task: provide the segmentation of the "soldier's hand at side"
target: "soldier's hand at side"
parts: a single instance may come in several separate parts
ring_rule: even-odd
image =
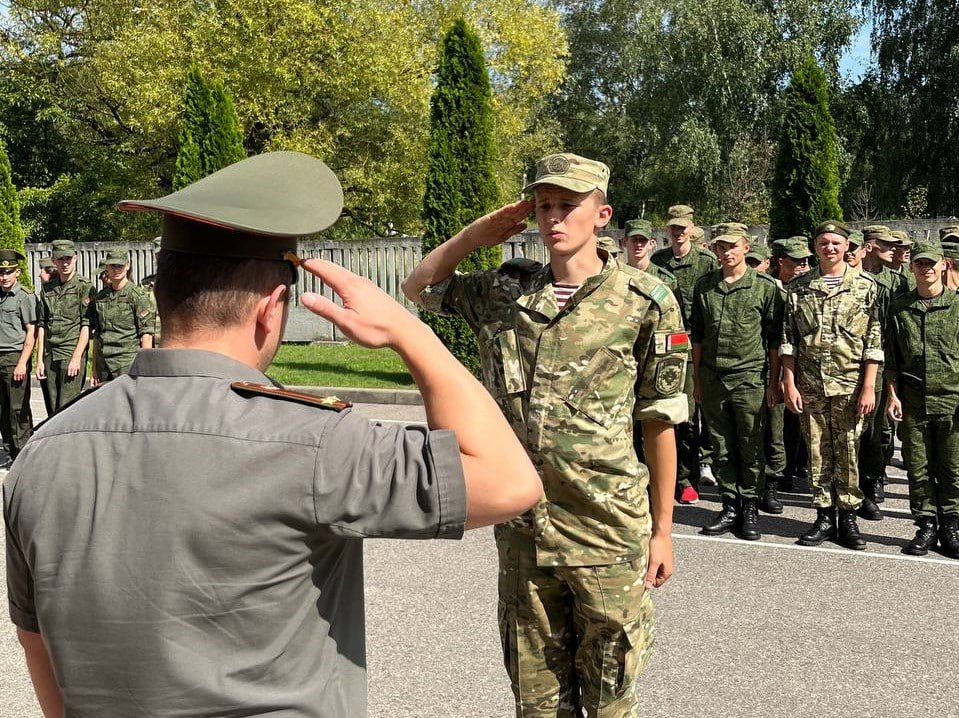
[[[343,301],[341,306],[317,293],[305,293],[300,296],[300,303],[314,313],[332,322],[351,340],[366,347],[375,348],[394,346],[419,321],[404,307],[370,281],[326,260],[310,259],[300,264],[304,269],[320,279],[334,291]]]
[[[783,394],[781,385],[779,381],[771,381],[766,390],[766,400],[768,408],[773,408],[783,402]]]
[[[26,363],[18,362],[15,367],[13,374],[13,378],[15,382],[22,382],[27,376],[27,372]]]
[[[793,413],[800,414],[803,412],[803,400],[801,395],[797,388],[793,385],[787,385],[785,388],[785,394],[784,399],[786,407]]]
[[[38,379],[46,379],[45,365],[42,359],[38,358],[37,365],[36,364],[35,374]]]
[[[647,588],[659,588],[672,576],[674,568],[671,538],[669,534],[652,536],[650,540],[648,567],[644,583]]]
[[[873,387],[864,386],[859,395],[857,403],[857,413],[861,416],[865,416],[871,413],[875,409],[876,403],[876,394]]]
[[[81,363],[79,359],[71,359],[68,365],[67,370],[67,377],[73,377],[77,376],[80,372],[80,365]]]
[[[524,219],[534,210],[535,204],[529,200],[520,201],[506,205],[479,218],[463,229],[462,233],[474,246],[497,246],[513,236],[525,230],[527,226]]]
[[[694,378],[693,395],[694,402],[697,404],[702,404],[702,396],[701,387],[700,383],[697,378]]]
[[[889,417],[892,421],[899,422],[903,419],[902,405],[900,400],[897,397],[891,396],[887,399],[886,412]]]

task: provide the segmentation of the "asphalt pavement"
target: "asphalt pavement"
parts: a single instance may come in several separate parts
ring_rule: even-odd
[[[781,517],[761,516],[762,541],[701,537],[698,529],[719,507],[718,495],[707,488],[699,505],[676,507],[674,533],[675,575],[657,594],[657,638],[653,659],[638,688],[648,697],[643,718],[738,717],[959,717],[959,563],[935,553],[919,558],[903,556],[899,550],[912,534],[903,471],[893,467],[882,522],[859,521],[869,547],[858,553],[831,544],[805,549],[794,541],[815,516],[806,492],[785,495],[786,511]],[[496,626],[496,559],[491,530],[481,528],[460,541],[368,541],[366,549],[369,718],[506,718],[513,715],[511,695],[502,665]],[[0,632],[0,718],[39,716],[12,627]],[[423,407],[359,404],[356,411],[388,421],[423,421]]]

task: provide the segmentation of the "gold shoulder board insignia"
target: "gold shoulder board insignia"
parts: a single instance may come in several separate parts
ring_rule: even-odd
[[[351,403],[334,396],[322,397],[277,388],[249,382],[233,382],[230,387],[242,396],[265,396],[323,408],[338,411],[342,411],[351,407]]]

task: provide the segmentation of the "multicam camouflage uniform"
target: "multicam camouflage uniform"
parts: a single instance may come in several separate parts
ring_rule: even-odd
[[[582,716],[614,718],[636,715],[636,679],[648,659],[652,638],[652,602],[644,587],[650,529],[647,469],[637,460],[632,441],[633,419],[679,422],[687,417],[682,391],[688,346],[677,301],[664,285],[647,274],[623,265],[600,249],[605,264],[599,275],[589,278],[560,310],[554,297],[550,267],[527,260],[512,260],[496,270],[454,275],[421,293],[422,306],[437,312],[462,316],[478,335],[484,381],[528,451],[544,482],[544,496],[536,507],[519,518],[495,528],[500,561],[500,625],[505,661],[514,688],[517,716]]]
[[[814,506],[824,508],[838,505],[842,510],[856,510],[862,501],[862,493],[858,487],[857,444],[865,420],[856,413],[857,393],[861,388],[864,362],[883,362],[878,311],[878,285],[870,276],[852,267],[846,267],[841,284],[830,292],[817,268],[788,284],[786,315],[780,355],[795,357],[796,385],[803,401],[803,411],[800,417],[809,452],[810,474]]]

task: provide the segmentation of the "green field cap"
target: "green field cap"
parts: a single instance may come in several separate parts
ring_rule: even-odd
[[[598,189],[607,194],[610,170],[604,163],[570,153],[561,153],[546,156],[537,162],[535,180],[524,187],[522,191],[526,193],[542,185],[552,185],[568,189],[574,192],[583,193]]]
[[[748,233],[748,228],[745,224],[734,222],[728,222],[715,225],[712,229],[712,243],[721,241],[732,244],[742,241],[747,243],[751,238]]]
[[[668,208],[666,226],[679,226],[686,227],[694,224],[693,216],[694,212],[693,207],[686,205],[673,205]]]
[[[937,261],[944,257],[943,245],[936,239],[931,238],[924,240],[915,242],[912,248],[910,258],[910,262],[914,262],[921,259],[925,259],[933,261]]]
[[[786,239],[776,240],[772,244],[774,253],[779,256],[785,256],[797,260],[807,258],[813,255],[809,248],[807,239],[805,237],[797,236]]]
[[[944,242],[941,244],[944,257],[951,259],[959,259],[959,241],[955,242]]]
[[[15,268],[19,266],[19,261],[24,260],[25,256],[17,250],[13,249],[0,249],[0,268]]]
[[[846,238],[849,237],[850,231],[841,221],[829,219],[831,220],[826,220],[817,225],[814,232],[814,237],[818,237],[822,234],[830,233],[837,234]]]
[[[949,226],[939,229],[939,238],[942,243],[946,243],[948,241],[959,242],[959,226]]]
[[[39,267],[42,269],[51,270],[55,269],[55,265],[52,258],[53,257],[45,256],[40,258],[39,262]]]
[[[862,232],[853,229],[851,230],[848,238],[850,247],[850,250],[854,251],[862,246],[864,242],[864,236]]]
[[[886,225],[869,225],[862,228],[865,241],[874,240],[883,241],[889,243],[895,243],[895,240],[892,238],[891,231]]]
[[[757,242],[750,244],[750,248],[744,257],[747,259],[752,259],[759,263],[770,258],[769,248],[764,244]]]
[[[57,259],[75,256],[76,252],[75,246],[73,242],[69,240],[57,240],[52,243],[52,258]]]
[[[910,246],[914,243],[912,239],[911,240],[906,232],[899,230],[892,230],[889,235],[893,238],[893,242],[898,246]]]
[[[129,263],[129,252],[127,246],[120,246],[122,247],[111,248],[104,260],[103,259],[104,264],[125,265]]]
[[[626,237],[640,236],[648,239],[652,238],[652,224],[648,220],[638,219],[626,221]]]
[[[163,213],[162,249],[192,254],[256,259],[279,260],[296,251],[298,239],[318,233],[334,223],[342,211],[343,195],[340,184],[333,172],[321,161],[304,153],[284,151],[261,154],[239,161],[167,196],[151,200],[123,200],[117,206],[122,211],[157,211]]]
[[[597,247],[604,249],[613,256],[617,256],[621,252],[621,248],[618,244],[611,236],[604,235],[597,238]]]

